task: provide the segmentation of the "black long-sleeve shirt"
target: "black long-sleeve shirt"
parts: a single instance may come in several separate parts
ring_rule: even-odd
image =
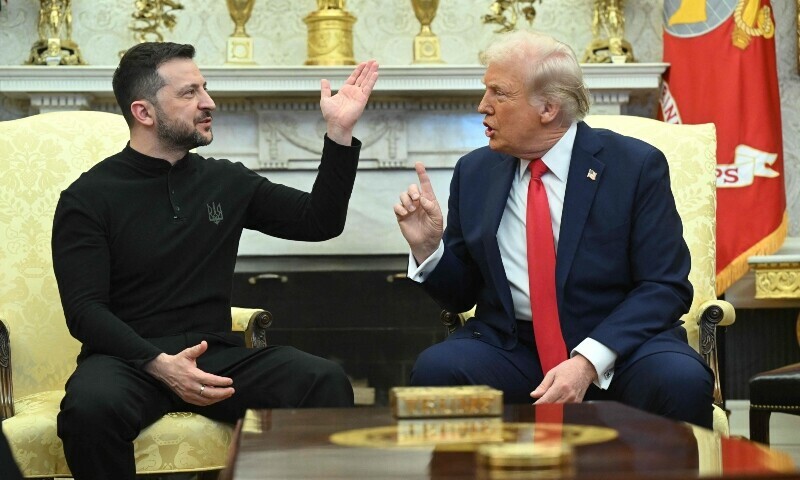
[[[326,137],[318,175],[310,194],[272,182],[239,164],[190,153],[174,164],[136,152],[129,145],[121,152],[102,161],[80,177],[61,194],[55,214],[52,241],[54,270],[69,330],[83,345],[82,356],[94,352],[121,357],[140,367],[163,352],[147,339],[191,332],[230,332],[230,299],[233,273],[242,229],[249,228],[280,238],[305,241],[322,241],[339,235],[344,227],[347,208],[356,174],[360,142],[354,138],[352,147],[340,146]]]

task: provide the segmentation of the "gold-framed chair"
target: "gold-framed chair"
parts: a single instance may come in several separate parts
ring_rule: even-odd
[[[689,279],[694,289],[694,297],[689,312],[682,317],[690,345],[702,355],[714,373],[714,432],[728,436],[729,426],[720,385],[716,338],[716,327],[732,325],[735,320],[735,310],[729,302],[718,300],[716,294],[716,179],[715,175],[716,159],[716,133],[714,124],[691,125],[670,124],[648,118],[622,115],[590,115],[584,121],[593,128],[604,128],[628,136],[640,139],[660,149],[665,155],[669,163],[671,184],[678,211],[682,219],[685,239],[691,253],[691,267]],[[441,321],[451,331],[472,316],[474,311],[458,314],[443,311]]]
[[[80,344],[68,333],[53,272],[50,241],[54,210],[61,191],[98,161],[121,150],[129,139],[129,130],[122,116],[109,113],[76,111],[43,114],[0,123],[0,155],[2,170],[0,177],[0,417],[13,454],[25,477],[42,478],[71,477],[56,430],[56,419],[66,380],[73,371]],[[153,474],[214,471],[224,468],[233,427],[194,413],[169,413],[141,433],[134,443],[137,474]],[[273,318],[266,310],[232,308],[232,331],[242,332],[249,347],[266,346],[266,331]]]

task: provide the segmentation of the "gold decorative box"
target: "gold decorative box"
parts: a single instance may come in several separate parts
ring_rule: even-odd
[[[498,416],[502,414],[503,406],[503,392],[487,386],[459,386],[455,387],[395,387],[390,390],[390,404],[393,415],[397,418],[465,417],[475,417]]]
[[[405,419],[397,421],[397,444],[406,446],[439,444],[499,442],[503,442],[503,422],[501,417],[495,416],[491,417],[453,418],[418,419]]]

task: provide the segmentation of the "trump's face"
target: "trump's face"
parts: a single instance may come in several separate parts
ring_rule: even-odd
[[[479,113],[484,114],[485,133],[489,140],[489,146],[494,150],[520,158],[529,159],[537,158],[538,146],[542,134],[541,107],[530,104],[530,93],[526,86],[523,61],[505,61],[505,62],[489,64],[483,79],[486,89],[478,108]]]

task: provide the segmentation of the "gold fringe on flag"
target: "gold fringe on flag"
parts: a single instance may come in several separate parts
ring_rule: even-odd
[[[788,213],[784,211],[782,220],[778,227],[771,233],[747,250],[738,256],[716,276],[716,293],[719,297],[724,291],[748,272],[749,268],[748,258],[755,255],[764,255],[773,253],[781,247],[787,235],[788,225]]]

